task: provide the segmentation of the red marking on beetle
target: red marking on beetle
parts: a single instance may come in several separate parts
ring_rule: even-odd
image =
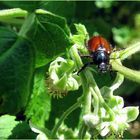
[[[112,50],[112,48],[109,42],[104,38],[100,36],[93,36],[88,42],[88,50],[92,52],[93,52],[97,51],[99,47],[103,47],[108,54],[110,54]]]

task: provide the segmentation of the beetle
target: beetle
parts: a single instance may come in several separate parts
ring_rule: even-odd
[[[103,73],[108,72],[106,71],[110,70],[110,66],[109,62],[110,58],[110,55],[113,49],[111,45],[106,39],[101,36],[94,36],[90,38],[87,44],[88,45],[87,48],[89,51],[90,55],[82,56],[84,57],[88,57],[92,58],[92,61],[85,64],[78,72],[79,73],[88,66],[91,65],[95,64],[96,65],[97,65],[100,72]]]

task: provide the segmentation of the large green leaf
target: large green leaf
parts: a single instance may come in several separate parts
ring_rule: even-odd
[[[27,139],[31,138],[35,138],[35,134],[32,133],[29,126],[26,122],[21,122],[20,120],[20,122],[15,120],[16,118],[15,116],[5,115],[4,115],[0,117],[0,139],[16,139],[14,138],[18,139],[29,138]]]
[[[37,24],[36,31],[35,35],[31,34],[33,37],[33,41],[36,47],[36,67],[40,67],[45,65],[57,57],[64,54],[67,48],[70,46],[70,42],[69,38],[63,29],[58,25],[53,23],[48,22]]]
[[[37,10],[37,16],[38,20],[42,23],[50,22],[51,23],[56,24],[65,31],[65,32],[68,36],[70,33],[70,31],[67,25],[66,20],[64,17],[59,16],[47,11],[43,10]]]
[[[4,28],[0,28],[0,33],[1,31],[0,38],[0,48],[1,52],[0,57],[0,101],[1,99],[0,106],[0,113],[10,113],[14,114],[21,110],[27,103],[31,90],[34,66],[34,49],[31,44],[28,40],[21,37],[16,36],[15,33]]]
[[[34,124],[40,127],[44,127],[45,125],[45,121],[48,119],[50,110],[51,108],[51,98],[49,94],[48,94],[46,82],[46,69],[40,69],[35,72],[34,86],[33,91],[33,93],[31,99],[28,106],[26,110],[26,114],[27,118],[30,118],[33,124]]]

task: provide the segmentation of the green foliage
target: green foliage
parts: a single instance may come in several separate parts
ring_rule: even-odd
[[[35,138],[35,134],[31,132],[29,126],[26,122],[18,121],[14,120],[17,118],[15,116],[5,115],[4,115],[0,117],[0,139],[16,139],[14,138],[18,139],[22,137],[23,139],[30,138]]]
[[[34,53],[34,49],[30,42],[26,39],[17,36],[16,34],[9,30],[5,28],[1,27],[0,30],[1,34],[0,35],[0,44],[2,44],[0,47],[1,52],[0,61],[0,84],[1,106],[0,112],[3,113],[10,113],[14,114],[20,111],[27,103],[32,87],[32,82],[34,66],[34,58],[35,60]],[[9,107],[6,106],[8,105]]]
[[[112,0],[108,1],[103,0],[101,1],[94,1],[16,1],[12,2],[8,1],[4,1],[0,2],[0,8],[5,10],[0,10],[0,112],[2,116],[0,118],[0,139],[27,139],[31,138],[42,139],[50,139],[54,138],[59,139],[83,139],[110,138],[114,139],[123,136],[124,131],[129,127],[129,123],[133,121],[138,117],[139,113],[138,106],[128,106],[121,95],[128,96],[128,94],[132,96],[139,90],[140,77],[139,66],[140,54],[136,54],[140,49],[139,36],[140,38],[140,9],[139,11],[140,2],[127,2],[123,3]],[[112,70],[116,71],[111,78],[109,73],[105,74],[99,74],[96,66],[86,69],[77,76],[77,72],[85,63],[91,60],[81,58],[78,54],[88,55],[89,53],[85,45],[90,36],[99,34],[106,38],[115,46],[117,51],[112,52],[110,62]],[[125,132],[125,138],[140,138]],[[137,98],[133,98],[134,102],[139,102],[139,96],[137,93]],[[117,46],[126,49],[118,51]],[[64,98],[60,99],[53,98],[55,96]],[[16,116],[5,115],[3,114],[12,114]],[[132,81],[125,80],[123,85],[124,78]]]
[[[13,31],[3,27],[0,27],[0,44],[1,46],[0,51],[0,55],[1,57],[3,53],[7,51],[7,50],[11,48],[11,44],[12,46],[15,41],[17,37],[16,33],[12,32]],[[8,37],[8,41],[7,39]]]
[[[126,46],[127,43],[130,39],[131,38],[130,33],[131,33],[130,28],[126,27],[123,27],[119,29],[113,28],[112,31],[114,35],[114,40],[115,42],[124,46]],[[123,45],[122,43],[123,41]]]
[[[42,23],[47,23],[47,22],[55,24],[60,27],[60,28],[64,30],[64,31],[68,36],[70,33],[68,25],[67,27],[66,19],[60,16],[59,16],[47,11],[44,11],[40,9],[41,10],[37,10],[37,19]]]
[[[29,36],[32,40],[34,44],[37,51],[36,52],[36,67],[40,67],[45,65],[49,63],[50,61],[54,59],[58,56],[63,55],[66,50],[70,45],[70,39],[68,38],[69,32],[66,22],[64,18],[58,16],[46,11],[41,10],[37,10],[37,13],[35,18],[35,22],[31,29],[28,33],[28,38]],[[28,19],[29,21],[29,22],[33,20]]]
[[[57,25],[53,23],[45,22],[47,23],[42,23],[36,26],[36,32],[34,36],[33,37],[33,41],[35,45],[37,50],[36,55],[36,67],[40,67],[45,65],[55,58],[60,55],[63,55],[66,50],[66,46],[67,48],[70,44],[68,37],[65,33],[62,28],[61,28]]]
[[[27,118],[31,119],[32,123],[38,126],[43,127],[45,126],[45,121],[48,120],[49,116],[49,113],[51,109],[51,98],[48,93],[46,83],[45,74],[45,70],[47,69],[40,69],[36,71],[35,74],[34,82],[33,93],[31,97],[31,99],[25,113],[27,117]]]
[[[78,89],[80,85],[80,79],[78,75],[74,73],[72,75],[72,71],[73,72],[75,67],[74,63],[75,62],[69,59],[66,59],[68,60],[61,58],[63,57],[57,57],[59,58],[55,58],[57,59],[51,63],[48,72],[49,70],[49,77],[51,78],[47,80],[52,80],[52,84],[51,82],[48,86],[52,93],[53,92],[58,92],[58,96],[62,97],[61,96],[61,95],[64,91],[64,93],[69,91],[73,91]],[[65,71],[65,73],[62,72]],[[50,88],[49,86],[50,84]],[[60,91],[60,95],[59,93]],[[56,94],[57,96],[57,93]],[[54,95],[55,97],[55,94]]]
[[[2,139],[7,138],[13,133],[11,132],[14,127],[20,123],[17,121],[15,121],[16,116],[15,118],[15,116],[11,116],[11,118],[9,115],[5,115],[5,116],[0,117],[0,127],[1,125],[0,132],[0,138]]]

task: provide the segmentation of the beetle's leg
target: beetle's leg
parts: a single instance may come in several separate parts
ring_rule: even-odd
[[[112,51],[113,52],[124,50],[127,48],[118,48],[114,47]]]
[[[78,52],[78,53],[80,57],[90,58],[94,57],[92,55],[88,54],[85,55],[81,54]]]
[[[91,58],[94,56],[88,55],[80,55],[80,57]]]
[[[118,48],[114,47],[112,51],[113,52],[118,52],[125,49],[127,48]],[[112,59],[119,59],[121,57],[119,56],[116,58],[109,58]]]
[[[85,64],[84,65],[80,70],[79,70],[77,74],[78,74],[88,66],[93,65],[95,63],[93,62],[89,62]]]

